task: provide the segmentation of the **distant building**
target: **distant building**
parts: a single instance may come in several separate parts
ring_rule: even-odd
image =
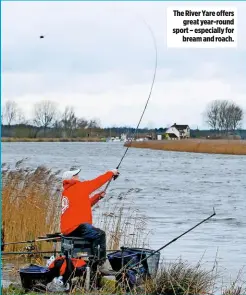
[[[122,133],[121,136],[121,141],[122,141],[126,142],[127,140],[127,134]]]
[[[166,130],[165,135],[167,135],[169,139],[179,139],[190,138],[190,129],[189,125],[181,125],[174,123],[171,127]]]

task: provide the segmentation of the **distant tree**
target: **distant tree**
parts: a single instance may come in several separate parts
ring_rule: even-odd
[[[78,118],[77,123],[78,128],[83,129],[88,128],[89,124],[88,120],[87,120],[84,118]]]
[[[15,101],[9,100],[7,100],[3,108],[2,120],[5,120],[7,125],[8,125],[9,129],[11,124],[14,123],[17,118],[18,114],[18,107]]]
[[[88,127],[91,128],[100,128],[100,123],[99,119],[93,119],[89,121]]]
[[[240,125],[243,119],[243,110],[240,106],[233,102],[226,100],[215,100],[210,103],[207,107],[206,111],[205,112],[205,118],[207,123],[213,130],[217,130],[224,131],[228,133],[231,129],[231,131],[235,131]]]
[[[77,126],[77,122],[78,120],[75,114],[73,107],[67,106],[65,109],[64,114],[63,112],[61,122],[63,131],[65,135],[65,137],[72,137],[74,134],[75,129],[76,131]]]
[[[218,129],[219,119],[220,105],[220,101],[218,100],[214,100],[216,101],[213,101],[208,105],[206,110],[205,113],[206,121],[209,126],[214,130]]]
[[[90,130],[90,134],[91,136],[93,131],[94,132],[94,136],[98,136],[98,134],[100,131],[100,120],[98,119],[93,119],[89,121],[89,123],[88,127]]]
[[[19,107],[18,109],[16,121],[16,124],[23,125],[27,125],[28,123],[28,121],[25,116],[23,112]]]
[[[51,101],[50,101],[47,100],[36,103],[34,106],[34,120],[33,120],[36,127],[44,129],[43,130],[45,136],[47,128],[52,126],[56,118],[57,111],[55,103],[54,103]]]
[[[229,101],[225,100],[221,100],[220,102],[219,100],[219,113],[218,122],[218,126],[220,130],[221,131],[225,131],[229,130],[229,127],[227,122],[229,122],[229,116],[228,109]]]
[[[243,109],[239,106],[237,105],[233,102],[231,102],[228,106],[227,110],[228,114],[228,122],[227,124],[231,130],[235,130],[240,126],[242,121],[244,117]]]
[[[59,138],[62,137],[63,133],[62,119],[62,114],[58,111],[57,111],[51,127],[52,128],[52,132],[51,132],[53,137]]]

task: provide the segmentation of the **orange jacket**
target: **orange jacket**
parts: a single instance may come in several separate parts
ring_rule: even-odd
[[[61,264],[59,272],[60,276],[63,276],[65,273],[68,265],[67,264],[67,260],[65,256],[59,256],[50,264],[48,268],[51,269],[56,268],[57,266],[57,262],[61,261],[62,259],[62,264]],[[85,260],[77,258],[69,258],[71,261],[74,269],[79,268],[85,266],[86,264]]]
[[[78,180],[63,180],[62,204],[61,225],[61,230],[62,234],[66,235],[70,233],[77,228],[80,224],[85,223],[92,224],[92,212],[91,207],[99,201],[100,197],[100,193],[95,195],[91,199],[90,196],[91,193],[96,190],[109,181],[113,176],[113,172],[109,171],[104,174],[92,180],[82,182]]]

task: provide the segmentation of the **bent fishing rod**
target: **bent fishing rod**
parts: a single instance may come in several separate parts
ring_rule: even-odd
[[[155,37],[153,32],[150,26],[145,22],[145,23],[149,30],[151,34],[153,40],[155,51],[155,60],[154,73],[151,85],[149,94],[145,106],[143,110],[139,121],[131,139],[119,163],[116,168],[118,170],[129,149],[136,134],[141,122],[148,105],[152,92],[154,85],[156,76],[157,66],[157,46]],[[108,188],[112,180],[112,178],[107,184],[104,191],[105,193]],[[118,175],[114,176],[113,177],[114,181],[118,176]]]

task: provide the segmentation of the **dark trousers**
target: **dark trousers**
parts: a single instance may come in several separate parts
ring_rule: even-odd
[[[67,235],[68,236],[80,237],[85,239],[89,241],[93,241],[94,245],[100,245],[100,258],[103,260],[105,260],[106,256],[106,235],[104,231],[91,225],[92,224],[85,223],[84,224],[80,224],[74,231]]]
[[[4,251],[4,230],[2,226],[1,237],[1,251]]]

